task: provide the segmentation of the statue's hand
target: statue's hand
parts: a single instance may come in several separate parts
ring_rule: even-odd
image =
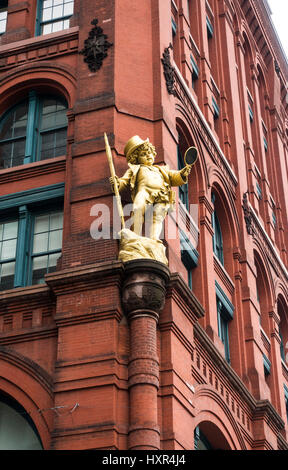
[[[115,181],[119,189],[120,184],[117,176],[115,176],[115,179],[112,177],[109,178],[109,181],[111,185],[113,192],[115,192]]]
[[[191,166],[185,166],[181,171],[181,173],[180,171],[182,178],[183,176],[185,180],[186,179],[190,173],[191,171]]]

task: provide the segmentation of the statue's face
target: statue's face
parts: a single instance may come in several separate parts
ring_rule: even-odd
[[[138,157],[138,164],[143,165],[151,166],[154,162],[154,155],[152,151],[153,150],[146,150],[142,152],[141,152],[139,156]]]

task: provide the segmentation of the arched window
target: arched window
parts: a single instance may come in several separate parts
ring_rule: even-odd
[[[283,299],[281,295],[277,300],[277,311],[279,315],[280,319],[279,328],[279,334],[281,341],[280,346],[280,350],[281,358],[287,365],[288,361],[288,353],[287,355],[288,347],[288,321],[287,314],[287,310],[284,299]]]
[[[29,415],[22,406],[10,397],[0,394],[0,450],[43,450],[43,449],[39,435],[35,426]]]
[[[213,241],[213,249],[214,253],[223,266],[224,265],[223,244],[223,240],[221,228],[219,220],[215,209],[212,215],[212,226],[214,230]],[[212,202],[214,205],[215,199],[215,195],[216,194],[212,193]]]
[[[15,106],[6,113],[4,115],[0,121],[0,168],[8,168],[32,162],[56,157],[61,155],[65,155],[66,151],[67,123],[67,103],[61,98],[53,96],[44,96],[32,91],[29,94],[28,98]]]

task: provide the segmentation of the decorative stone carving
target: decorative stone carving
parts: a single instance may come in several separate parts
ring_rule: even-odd
[[[129,317],[148,315],[158,319],[159,313],[164,307],[166,291],[166,285],[169,279],[170,273],[167,266],[157,261],[141,259],[125,262],[125,278],[122,290],[122,302],[124,309]]]
[[[170,43],[168,47],[164,49],[164,52],[163,52],[161,61],[163,65],[164,69],[164,74],[166,82],[167,89],[169,94],[175,95],[176,94],[174,86],[175,85],[174,68],[171,64],[170,52],[169,49],[173,49],[173,47],[171,43]]]
[[[107,35],[103,33],[102,27],[98,26],[98,19],[95,19],[90,23],[95,26],[90,30],[88,38],[84,42],[84,48],[79,53],[85,56],[84,60],[88,65],[91,72],[95,72],[101,68],[103,60],[107,57],[107,51],[113,44],[107,41]]]
[[[248,191],[244,193],[243,198],[243,203],[242,207],[244,212],[244,219],[246,224],[247,232],[249,235],[253,235],[254,232],[253,227],[252,221],[252,217],[248,202]]]

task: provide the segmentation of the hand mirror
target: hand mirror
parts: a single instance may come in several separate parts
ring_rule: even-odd
[[[195,164],[198,158],[198,151],[196,147],[189,147],[186,151],[184,157],[184,161],[186,166],[191,166]]]

